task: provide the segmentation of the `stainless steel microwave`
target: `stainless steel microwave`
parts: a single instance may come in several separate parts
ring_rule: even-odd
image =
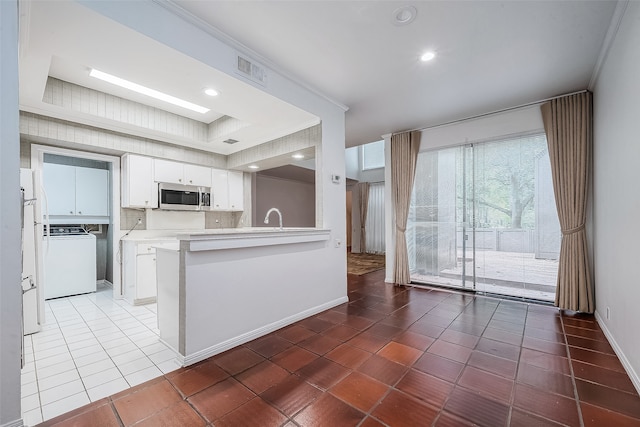
[[[203,187],[163,183],[159,183],[159,205],[160,209],[175,210],[190,210],[195,211],[204,210],[208,210],[211,204],[211,190],[207,187]]]

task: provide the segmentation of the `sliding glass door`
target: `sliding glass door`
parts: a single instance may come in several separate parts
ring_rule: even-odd
[[[450,286],[488,293],[535,299],[550,300],[554,299],[560,241],[560,232],[553,194],[548,154],[544,135],[530,136],[423,152],[419,154],[407,232],[411,277],[414,282]]]

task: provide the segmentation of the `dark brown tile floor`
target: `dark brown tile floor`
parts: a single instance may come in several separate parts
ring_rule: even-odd
[[[349,277],[349,302],[226,352],[43,423],[58,426],[364,426],[559,426],[640,426],[640,398],[593,316],[564,313],[550,307],[480,297],[437,289],[397,288],[383,283],[383,271]]]

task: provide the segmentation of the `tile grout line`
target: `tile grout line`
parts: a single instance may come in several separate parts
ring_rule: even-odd
[[[571,355],[568,341],[564,323],[564,317],[561,311],[560,316],[563,336],[564,338],[567,356],[571,376],[571,380],[573,388],[579,421],[581,427],[585,426],[578,392],[577,387],[576,379],[573,367]]]
[[[164,374],[156,362],[152,360],[148,354],[131,339],[127,332],[120,327],[103,308],[99,303],[101,291],[86,295],[74,296],[64,300],[66,305],[55,308],[47,301],[49,311],[55,322],[55,331],[60,334],[66,349],[69,354],[84,390],[83,390],[90,402],[89,391],[85,383],[85,377],[82,376],[76,361],[77,357],[73,355],[67,339],[75,334],[71,335],[65,334],[64,330],[60,323],[58,316],[62,311],[73,311],[74,315],[72,320],[78,319],[78,323],[72,323],[66,326],[81,325],[81,328],[73,328],[76,329],[87,328],[102,350],[107,354],[108,358],[118,370],[120,377],[113,380],[123,379],[127,384],[129,389],[132,387],[103,344],[102,340],[96,335],[96,331],[101,329],[95,329],[95,325],[90,325],[85,316],[87,313],[81,307],[90,307],[94,310],[98,310],[101,314],[127,338],[149,359],[154,367]],[[41,419],[46,422],[43,409],[45,405],[42,403],[40,385],[37,368],[37,362],[35,358],[35,350],[33,350],[34,356],[34,372],[39,404],[39,408]],[[127,319],[135,319],[150,332],[156,336],[155,332],[148,327],[147,324],[136,319],[135,315],[120,304],[112,299],[112,303],[119,307],[127,315]],[[144,307],[148,313],[153,314],[157,319],[157,314],[147,307]],[[66,396],[47,404],[52,404],[66,398],[72,396]],[[108,381],[91,388],[99,387],[112,381]],[[51,388],[52,389],[75,380],[72,380]],[[105,371],[103,370],[90,375],[94,375]],[[145,369],[141,369],[131,373],[139,372]],[[89,298],[88,295],[92,295],[96,298]],[[101,350],[90,353],[91,355]],[[71,321],[68,318],[65,322]],[[99,319],[88,319],[91,320],[101,320]]]

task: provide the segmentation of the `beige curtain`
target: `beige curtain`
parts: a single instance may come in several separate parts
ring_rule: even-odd
[[[361,182],[363,183],[358,183],[359,207],[360,217],[360,253],[366,253],[366,223],[368,210],[369,190],[370,184],[366,182]]]
[[[541,108],[550,156],[555,200],[562,232],[562,237],[555,304],[560,308],[589,313],[594,311],[594,293],[590,271],[585,228],[588,185],[591,161],[592,133],[592,95],[588,92],[555,99],[542,105]]]
[[[394,200],[396,235],[395,249],[394,284],[402,285],[410,283],[410,278],[407,248],[405,233],[414,179],[421,134],[417,132],[407,132],[391,136],[391,163],[392,185]]]

